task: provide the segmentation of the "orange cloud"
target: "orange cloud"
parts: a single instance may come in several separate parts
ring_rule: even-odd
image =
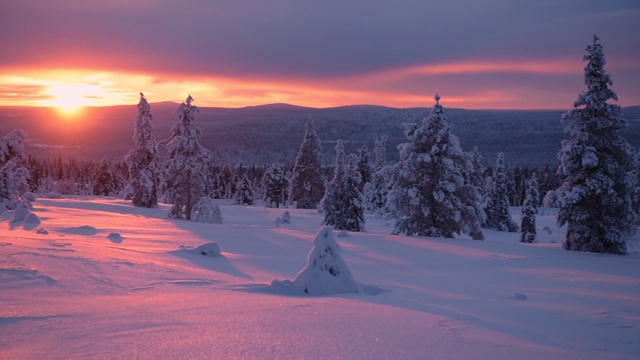
[[[546,60],[542,61],[471,61],[436,64],[429,64],[392,69],[368,74],[362,76],[358,76],[353,80],[368,81],[376,81],[381,82],[396,81],[405,78],[420,76],[441,76],[446,75],[451,76],[467,74],[513,73],[524,74],[549,75],[559,75],[578,74],[582,72],[583,65],[578,61],[570,60]]]
[[[504,62],[476,61],[406,67],[362,75],[317,79],[236,78],[208,75],[194,75],[162,73],[144,73],[86,70],[8,69],[0,69],[0,78],[0,105],[56,106],[59,102],[67,101],[88,106],[104,106],[137,103],[140,90],[151,102],[168,101],[182,102],[189,94],[193,95],[198,106],[240,107],[281,102],[313,107],[328,107],[358,104],[368,104],[398,107],[427,107],[433,104],[433,95],[437,92],[443,96],[442,103],[446,106],[479,109],[486,108],[505,109],[565,108],[571,105],[579,88],[566,94],[561,93],[552,87],[537,88],[531,85],[510,81],[501,82],[499,86],[488,87],[486,82],[469,81],[468,77],[475,74],[514,73],[580,76],[582,65],[577,61],[512,61]],[[76,91],[83,88],[83,93],[75,93],[66,98],[65,89]]]
[[[435,75],[476,73],[522,73],[545,74],[567,74],[578,73],[582,71],[581,67],[577,66],[577,61],[530,61],[486,62],[481,61],[479,62],[464,62],[447,64],[427,65],[408,68],[406,71],[412,74]]]

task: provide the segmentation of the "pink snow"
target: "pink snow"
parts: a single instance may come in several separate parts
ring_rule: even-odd
[[[312,210],[289,209],[291,224],[274,223],[284,210],[252,206],[220,205],[225,224],[196,223],[166,218],[168,205],[153,209],[136,208],[122,200],[102,198],[60,199],[37,199],[32,210],[42,221],[35,229],[15,225],[12,210],[0,215],[0,358],[14,359],[35,358],[60,359],[72,358],[311,359],[637,359],[640,355],[640,241],[634,237],[629,256],[619,256],[565,251],[561,249],[562,230],[556,227],[552,209],[537,217],[538,244],[519,243],[519,234],[485,231],[486,241],[474,241],[466,237],[452,239],[394,236],[385,221],[368,215],[365,232],[337,238],[341,255],[356,281],[371,292],[314,296],[258,291],[275,279],[292,279],[305,266],[323,216]],[[203,256],[192,249],[217,243],[222,256]],[[552,236],[540,230],[548,225]],[[107,237],[118,233],[118,242]]]

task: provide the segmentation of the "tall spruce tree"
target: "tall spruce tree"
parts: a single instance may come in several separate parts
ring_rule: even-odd
[[[262,183],[264,190],[263,199],[265,206],[279,208],[281,205],[284,206],[288,197],[289,182],[284,169],[284,165],[280,162],[276,162],[264,172]]]
[[[388,185],[388,180],[390,176],[390,166],[386,166],[386,137],[382,136],[381,138],[375,140],[374,150],[375,160],[371,177],[371,181],[364,186],[364,193],[366,204],[366,208],[368,212],[381,216],[385,213],[387,205]]]
[[[460,147],[458,138],[451,133],[443,108],[439,103],[440,96],[435,95],[436,102],[429,117],[423,120],[422,124],[406,124],[405,134],[409,142],[398,145],[400,152],[400,161],[394,166],[391,190],[388,196],[392,215],[395,219],[394,234],[403,233],[409,235],[444,237],[450,238],[457,234],[465,233],[478,240],[484,239],[479,225],[484,219],[480,196],[475,186],[466,182],[463,174],[466,164],[464,153]]]
[[[185,102],[180,105],[176,111],[179,122],[172,129],[172,136],[166,145],[169,157],[162,169],[163,188],[165,189],[165,199],[174,205],[169,209],[168,216],[172,218],[185,218],[190,220],[193,208],[205,194],[206,186],[208,182],[210,151],[202,146],[197,140],[202,134],[201,129],[194,124],[197,107],[192,104],[193,98],[189,95]]]
[[[296,208],[309,209],[316,209],[324,195],[325,189],[325,177],[322,172],[322,147],[319,139],[313,126],[313,122],[310,118],[306,124],[306,129],[303,141],[300,147],[292,173],[291,180],[291,189],[289,195],[290,202],[296,202]]]
[[[374,154],[375,158],[374,171],[376,172],[382,169],[386,164],[386,153],[387,139],[385,135],[375,140],[374,145]]]
[[[29,176],[28,170],[22,166],[26,161],[24,146],[28,135],[22,130],[15,130],[0,138],[0,205],[10,209],[15,209],[19,196],[29,187],[26,183]]]
[[[626,121],[620,117],[622,111],[618,105],[607,103],[609,99],[617,100],[617,94],[608,87],[613,83],[603,67],[606,63],[602,46],[595,35],[592,44],[588,45],[583,59],[587,64],[584,69],[584,79],[587,90],[579,94],[573,109],[563,115],[562,120],[571,138],[563,141],[558,156],[560,163],[559,172],[566,177],[560,189],[560,207],[557,220],[560,226],[567,225],[564,248],[570,250],[623,254],[627,253],[626,238],[636,230],[637,216],[632,204],[631,172],[634,166],[634,151],[619,132],[627,127]]]
[[[467,181],[478,188],[481,192],[484,184],[486,167],[482,163],[482,156],[477,146],[474,146],[473,150],[466,154],[468,162],[468,170],[466,173]]]
[[[118,186],[117,181],[113,174],[113,172],[109,163],[103,160],[98,170],[95,182],[93,186],[93,195],[100,196],[116,196],[118,191]]]
[[[498,153],[492,177],[487,179],[485,187],[485,197],[484,207],[486,214],[486,220],[483,227],[500,231],[517,232],[519,227],[512,219],[509,209],[508,188],[506,169],[504,161],[504,153]]]
[[[538,209],[540,202],[540,196],[538,179],[537,175],[534,171],[528,180],[525,198],[528,196],[528,192],[531,192],[532,205],[536,214],[539,214]]]
[[[245,174],[241,180],[238,183],[236,187],[236,191],[233,195],[233,205],[253,205],[254,201],[254,192],[252,188],[251,183],[246,174]]]
[[[153,127],[151,124],[152,117],[149,104],[142,93],[140,93],[140,100],[137,106],[138,113],[135,119],[134,140],[138,148],[132,150],[126,155],[125,160],[129,166],[129,183],[127,186],[127,195],[131,197],[133,206],[152,208],[157,207],[158,197],[158,159],[155,141],[152,139]]]
[[[335,225],[336,229],[359,232],[364,231],[365,221],[364,215],[365,205],[364,197],[359,188],[362,181],[362,176],[358,167],[358,158],[354,153],[347,156],[345,167],[345,176],[341,187],[341,191],[343,200],[341,204],[343,215]]]
[[[366,204],[366,208],[368,212],[381,216],[386,212],[388,190],[389,191],[387,180],[390,167],[386,167],[372,174],[372,182],[365,184],[364,193]]]
[[[637,224],[640,225],[640,161],[637,157],[636,162],[635,169],[630,172],[630,188],[632,189],[631,193],[631,197],[632,207],[636,214],[637,215],[636,220]],[[636,156],[640,155],[640,154],[636,153]]]
[[[527,183],[526,195],[521,212],[521,242],[533,243],[536,239],[536,220],[535,216],[537,212],[537,203],[539,198],[537,177],[534,172]]]
[[[358,156],[357,167],[359,172],[361,176],[361,181],[359,186],[359,190],[363,191],[365,184],[372,182],[372,168],[370,156],[366,143],[358,150]]]
[[[322,222],[323,225],[334,225],[342,215],[340,211],[340,190],[339,188],[345,176],[345,157],[344,148],[342,140],[338,140],[335,147],[336,153],[336,160],[333,171],[333,176],[330,182],[325,186],[325,193],[321,201],[321,207],[324,214],[324,218]]]
[[[345,158],[344,147],[342,140],[338,140],[336,146],[336,161],[333,177],[331,181],[326,187],[325,195],[322,200],[322,206],[325,216],[323,221],[323,225],[333,225],[337,230],[358,231],[363,231],[365,222],[364,217],[364,205],[363,196],[358,187],[361,181],[361,175],[357,167],[358,157],[352,154]]]

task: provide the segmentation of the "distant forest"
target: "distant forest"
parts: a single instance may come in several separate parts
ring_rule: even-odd
[[[267,166],[278,160],[292,166],[304,133],[304,123],[311,116],[324,148],[325,164],[334,164],[334,144],[339,138],[345,142],[345,152],[352,153],[365,144],[372,150],[374,140],[384,135],[388,138],[387,161],[392,163],[398,160],[396,145],[406,141],[402,124],[409,122],[418,123],[429,114],[430,108],[399,109],[365,105],[321,109],[301,107],[284,104],[274,104],[243,108],[201,108],[196,117],[196,123],[204,132],[200,142],[213,152],[213,163],[222,166]],[[5,134],[14,129],[21,128],[28,134],[27,153],[38,158],[90,161],[122,161],[126,153],[134,147],[132,137],[136,112],[135,105],[85,109],[80,118],[67,120],[60,117],[53,108],[0,107],[0,134]],[[562,140],[568,138],[560,121],[563,111],[464,110],[446,108],[445,102],[445,110],[454,134],[459,136],[463,150],[470,151],[476,145],[482,153],[484,165],[493,166],[498,152],[504,152],[506,164],[537,168],[548,166],[556,167],[558,163],[556,156]],[[151,104],[156,141],[169,137],[171,128],[177,121],[174,112],[179,104],[168,102]],[[640,148],[640,106],[623,108],[623,116],[628,119],[629,127],[623,134],[633,147]]]

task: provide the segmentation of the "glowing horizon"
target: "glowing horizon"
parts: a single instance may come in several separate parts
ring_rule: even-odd
[[[315,107],[367,104],[395,107],[431,107],[434,93],[441,94],[443,106],[473,109],[569,109],[584,88],[582,56],[595,33],[600,37],[607,61],[606,68],[622,106],[640,105],[640,36],[640,2],[587,0],[519,2],[507,0],[442,2],[403,0],[352,0],[348,2],[294,2],[287,0],[245,3],[213,0],[186,4],[179,2],[93,0],[86,4],[73,0],[42,1],[23,0],[4,3],[0,15],[0,40],[5,50],[0,55],[0,105],[55,106],[71,110],[83,106],[136,104],[139,91],[146,93],[151,102],[169,101],[180,102],[191,93],[199,106],[239,107],[275,103]]]
[[[412,66],[357,75],[329,78],[320,80],[265,78],[248,79],[217,76],[174,74],[147,74],[117,71],[56,69],[52,70],[27,68],[6,69],[0,79],[0,106],[23,106],[54,107],[71,116],[82,107],[115,106],[137,103],[139,91],[144,92],[150,102],[170,101],[180,103],[189,93],[194,96],[198,105],[205,107],[239,107],[278,103],[286,103],[317,108],[365,104],[403,108],[431,106],[433,94],[440,93],[443,97],[443,103],[450,107],[474,109],[562,109],[571,107],[575,95],[561,97],[554,93],[546,98],[534,88],[514,86],[503,89],[462,86],[457,87],[454,80],[450,86],[432,86],[421,95],[413,91],[399,91],[387,85],[420,78],[426,83],[443,76],[491,76],[497,74],[539,75],[580,77],[582,73],[582,63],[578,60],[568,60],[528,62],[508,61],[469,61]],[[576,83],[575,94],[582,90]],[[547,102],[552,96],[556,102]]]

